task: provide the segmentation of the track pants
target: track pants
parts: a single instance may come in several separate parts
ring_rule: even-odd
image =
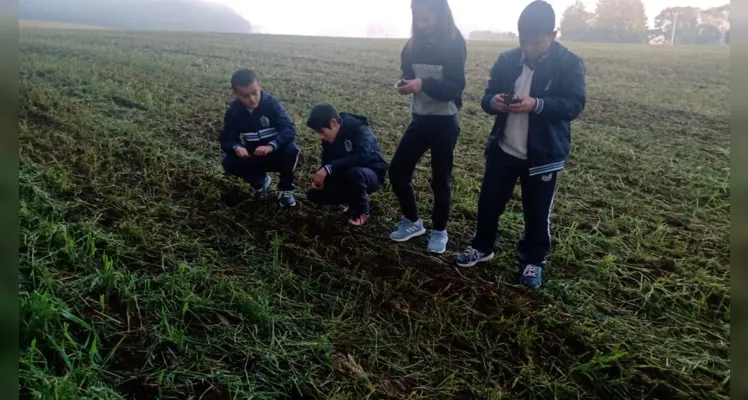
[[[380,179],[374,171],[368,168],[362,167],[354,167],[343,170],[337,170],[326,178],[324,186],[322,190],[309,189],[307,192],[307,198],[314,203],[330,205],[345,204],[349,206],[351,215],[370,214],[370,209],[368,196],[376,191],[380,188],[382,183]]]
[[[278,186],[278,190],[294,190],[295,171],[298,161],[298,156],[300,151],[296,143],[292,142],[266,156],[260,157],[252,155],[248,158],[244,159],[238,157],[234,154],[227,154],[224,158],[222,164],[226,173],[242,178],[254,188],[258,189],[262,187],[267,174],[267,172],[278,172],[280,175]]]
[[[518,244],[520,264],[543,265],[551,250],[550,215],[555,195],[557,172],[532,176],[529,175],[529,166],[526,161],[508,155],[496,146],[495,150],[486,157],[486,168],[479,197],[477,230],[471,246],[484,253],[493,252],[496,242],[500,217],[505,210],[506,205],[511,198],[518,178],[521,184],[522,201],[525,229]]]

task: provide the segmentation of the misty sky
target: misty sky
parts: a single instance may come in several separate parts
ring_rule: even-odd
[[[261,29],[263,33],[284,34],[345,36],[366,36],[368,28],[373,25],[381,26],[393,37],[405,37],[409,34],[410,24],[410,0],[208,0],[228,5]],[[516,31],[516,21],[522,9],[528,4],[530,0],[449,0],[458,26],[466,36],[472,30]],[[707,8],[728,4],[730,0],[643,0],[651,26],[656,15],[664,8],[674,6],[691,6]],[[575,0],[548,0],[556,9],[558,24],[564,9]],[[583,0],[589,11],[594,11],[596,0]]]

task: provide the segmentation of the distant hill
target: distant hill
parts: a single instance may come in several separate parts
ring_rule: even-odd
[[[88,25],[69,23],[63,22],[47,21],[33,20],[19,19],[19,28],[35,28],[58,29],[75,29],[98,30],[107,29],[105,28]]]
[[[209,3],[201,0],[32,0],[19,0],[19,19],[61,22],[122,29],[144,30],[195,31],[243,33],[250,33],[252,29],[251,23],[226,6]]]

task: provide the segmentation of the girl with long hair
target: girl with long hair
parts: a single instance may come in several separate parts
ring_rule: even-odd
[[[437,254],[445,252],[448,240],[447,227],[451,205],[451,183],[453,164],[453,153],[460,131],[458,114],[462,107],[462,97],[466,82],[465,74],[466,52],[465,40],[456,26],[447,0],[412,0],[412,36],[401,51],[401,64],[402,76],[397,85],[397,91],[403,95],[411,95],[411,108],[412,118],[392,159],[389,173],[392,186],[399,201],[403,217],[397,228],[390,236],[393,241],[403,242],[426,233],[423,222],[420,218],[412,184],[413,172],[427,150],[431,150],[432,189],[433,193],[432,231],[427,250]]]

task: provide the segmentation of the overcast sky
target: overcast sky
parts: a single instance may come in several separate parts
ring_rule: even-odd
[[[391,37],[404,37],[409,34],[410,24],[410,0],[208,0],[228,5],[261,29],[265,33],[284,34],[345,36],[366,36],[369,26],[380,26],[389,33]],[[516,31],[516,21],[523,8],[528,4],[530,0],[449,0],[458,26],[466,35],[473,30]],[[674,6],[691,6],[707,8],[728,4],[730,0],[644,0],[647,15],[652,25],[655,16],[664,8]],[[556,11],[558,25],[563,10],[575,0],[548,0]],[[593,11],[597,0],[583,0],[589,11]]]

